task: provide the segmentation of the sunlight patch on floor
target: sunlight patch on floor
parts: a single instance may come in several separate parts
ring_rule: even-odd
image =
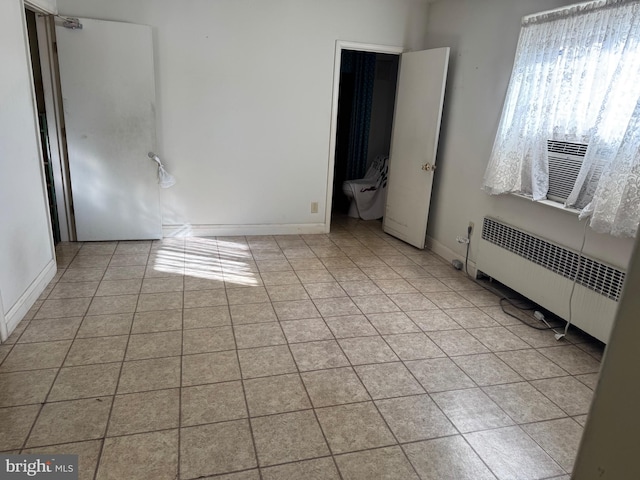
[[[153,267],[155,271],[207,279],[224,281],[228,284],[243,286],[255,286],[261,284],[251,253],[247,244],[243,242],[230,240],[221,240],[210,238],[189,238],[183,250],[174,246],[161,247],[155,253],[155,259]]]

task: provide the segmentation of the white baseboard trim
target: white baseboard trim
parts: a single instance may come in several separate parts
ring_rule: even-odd
[[[327,232],[325,223],[315,223],[313,224],[263,224],[241,225],[216,225],[212,224],[180,225],[163,225],[163,236],[166,237],[233,236],[244,235],[280,235],[303,234],[318,234]]]
[[[4,309],[2,301],[2,296],[0,291],[0,343],[4,342],[9,336],[7,325],[4,313]]]
[[[53,258],[40,273],[27,289],[5,315],[5,320],[7,328],[9,336],[31,308],[53,278],[56,274],[57,268],[56,262]]]
[[[449,263],[456,259],[457,259],[464,263],[465,259],[464,255],[459,254],[455,252],[448,247],[430,237],[427,237],[426,245],[431,251],[444,259]],[[468,265],[469,275],[475,278],[477,273],[477,269],[476,265],[474,261],[469,260]]]

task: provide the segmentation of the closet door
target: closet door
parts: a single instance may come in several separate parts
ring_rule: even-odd
[[[450,48],[435,49],[401,54],[390,154],[387,200],[383,224],[384,231],[420,249],[424,248],[439,135]]]
[[[77,237],[78,241],[153,239],[162,237],[162,230],[156,164],[146,156],[155,147],[155,86],[151,27],[147,26],[80,18],[82,29],[71,29],[57,23],[56,32],[74,212]]]

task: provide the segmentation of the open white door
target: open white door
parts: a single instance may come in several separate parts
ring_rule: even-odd
[[[401,54],[390,155],[387,198],[383,226],[384,231],[420,249],[424,248],[431,193],[443,104],[450,48],[435,49]]]
[[[153,239],[162,237],[162,230],[156,164],[147,157],[147,153],[155,148],[155,86],[151,27],[146,26],[81,18],[82,29],[72,29],[56,24],[57,43],[73,202],[77,237],[78,241]]]

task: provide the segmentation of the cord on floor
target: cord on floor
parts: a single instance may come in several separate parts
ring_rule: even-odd
[[[500,297],[499,302],[503,313],[518,320],[525,325],[536,330],[553,330],[556,335],[556,339],[558,340],[566,335],[569,326],[571,322],[567,322],[564,331],[564,335],[555,331],[556,328],[562,328],[562,325],[552,326],[545,319],[543,315],[541,319],[533,315],[527,315],[531,318],[543,322],[546,326],[542,327],[531,324],[519,317],[507,311],[503,302],[509,303],[513,307],[521,311],[538,311],[542,309],[535,307],[529,307],[525,308],[515,304],[513,301],[520,299],[506,297],[503,293],[482,283],[468,273],[468,262],[470,246],[470,238],[472,229],[469,225],[467,232],[466,253],[464,266],[467,277],[486,290]],[[570,302],[573,295],[573,290],[575,287],[575,280],[571,293]],[[583,248],[584,246],[584,237],[583,239]],[[582,247],[580,254],[582,256]]]

